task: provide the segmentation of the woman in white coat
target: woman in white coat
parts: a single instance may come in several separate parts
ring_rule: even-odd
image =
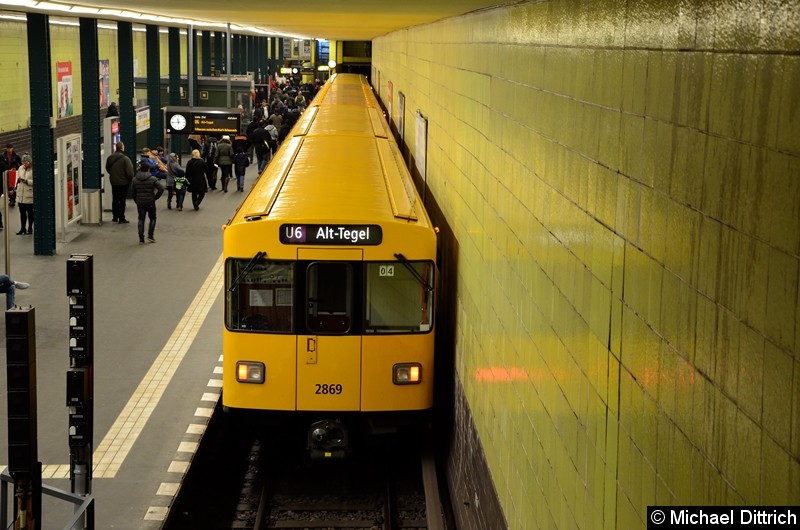
[[[17,171],[16,198],[19,208],[21,224],[21,229],[15,234],[19,235],[32,234],[34,221],[34,200],[33,177],[32,160],[30,155],[26,153],[22,157],[22,164]]]

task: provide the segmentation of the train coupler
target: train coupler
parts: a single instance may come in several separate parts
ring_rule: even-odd
[[[337,420],[324,420],[312,423],[308,430],[308,448],[311,458],[330,459],[339,459],[344,458],[348,450],[349,436],[347,427],[341,422]]]

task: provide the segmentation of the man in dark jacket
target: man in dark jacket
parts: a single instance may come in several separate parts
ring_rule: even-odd
[[[129,223],[125,216],[125,210],[128,191],[129,186],[134,176],[133,165],[131,161],[124,153],[125,147],[122,141],[116,143],[116,152],[109,156],[106,162],[106,170],[112,190],[112,222],[125,223]]]
[[[254,145],[255,154],[258,162],[258,173],[261,174],[269,161],[270,148],[267,144],[267,137],[269,134],[264,127],[266,122],[261,120],[253,131],[250,139],[252,144]]]
[[[145,217],[149,216],[148,241],[155,244],[154,233],[156,222],[156,208],[155,204],[158,198],[164,193],[165,187],[163,183],[157,178],[151,174],[149,164],[141,160],[138,172],[134,176],[133,181],[133,197],[138,209],[138,232],[140,245],[144,243],[144,229]]]
[[[14,151],[14,146],[10,143],[5,146],[5,151],[0,158],[0,177],[7,171],[14,169],[18,169],[22,164],[20,156]],[[14,206],[16,196],[12,189],[9,186],[9,206]],[[2,218],[0,215],[0,231],[3,227]],[[2,186],[0,183],[0,194],[2,191]]]

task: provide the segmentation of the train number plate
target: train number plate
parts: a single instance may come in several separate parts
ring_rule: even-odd
[[[315,394],[322,395],[339,395],[343,393],[343,388],[341,384],[316,384],[316,389]]]

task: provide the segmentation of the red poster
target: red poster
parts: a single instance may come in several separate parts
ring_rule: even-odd
[[[57,62],[57,101],[58,117],[63,117],[72,116],[74,112],[73,107],[72,63],[73,62]]]

